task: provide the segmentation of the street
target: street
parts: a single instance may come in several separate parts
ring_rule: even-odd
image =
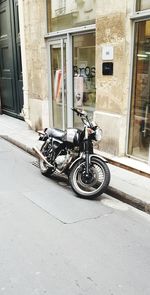
[[[150,269],[150,216],[112,198],[105,194],[93,201],[81,199],[75,196],[65,179],[56,177],[51,179],[41,175],[36,159],[18,148],[5,141],[0,139],[0,236],[0,294],[15,295],[40,295],[44,294],[57,295],[150,295],[150,283],[149,279]]]

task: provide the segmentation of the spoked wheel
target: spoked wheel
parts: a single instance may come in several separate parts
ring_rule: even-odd
[[[74,165],[69,176],[69,181],[71,186],[75,193],[81,197],[89,199],[92,199],[97,197],[103,193],[107,188],[109,184],[110,180],[110,172],[108,167],[106,163],[102,161],[98,158],[94,156],[91,160],[91,162],[88,175],[86,175],[85,166],[85,161],[80,161],[74,164]]]
[[[55,169],[53,167],[49,167],[44,161],[44,160],[40,158],[39,160],[39,164],[40,170],[42,174],[42,175],[47,176],[49,176],[54,173]],[[47,158],[45,153],[47,152],[44,150],[45,143],[44,143],[41,148],[41,151],[43,155]],[[48,155],[49,157],[50,159],[50,155]]]

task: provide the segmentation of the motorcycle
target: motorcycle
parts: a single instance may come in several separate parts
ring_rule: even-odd
[[[38,155],[39,159],[39,165],[42,175],[46,176],[50,176],[56,172],[59,174],[65,173],[68,176],[70,185],[73,191],[79,196],[83,198],[92,199],[97,197],[106,191],[110,181],[110,171],[108,167],[107,162],[104,158],[98,155],[93,153],[93,141],[100,141],[102,137],[102,131],[92,120],[91,123],[86,112],[76,108],[71,108],[81,119],[84,126],[82,131],[81,129],[69,128],[64,131],[54,128],[45,128],[44,131],[39,131],[39,140],[42,140],[44,142],[40,150],[36,147],[33,148]]]

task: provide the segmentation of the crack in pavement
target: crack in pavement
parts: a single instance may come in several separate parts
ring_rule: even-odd
[[[85,218],[70,222],[66,222],[56,216],[49,211],[44,208],[37,203],[32,200],[24,194],[22,194],[24,197],[37,207],[39,208],[52,217],[61,223],[65,225],[69,225],[83,222],[92,220],[96,220],[101,218],[106,217],[114,213],[114,210],[109,211],[111,212],[106,213],[93,217],[89,217]]]

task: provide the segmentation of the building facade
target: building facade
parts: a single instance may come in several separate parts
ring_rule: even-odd
[[[20,112],[33,129],[49,126],[65,129],[67,127],[79,127],[80,123],[70,109],[74,106],[85,109],[103,129],[103,139],[100,145],[100,149],[108,153],[119,156],[129,156],[145,162],[150,166],[150,0],[119,1],[115,0],[104,1],[90,0],[32,0],[19,0],[19,18],[21,42],[23,85],[24,98],[23,107]],[[1,0],[2,5],[9,0]],[[0,38],[1,43],[3,33]]]

